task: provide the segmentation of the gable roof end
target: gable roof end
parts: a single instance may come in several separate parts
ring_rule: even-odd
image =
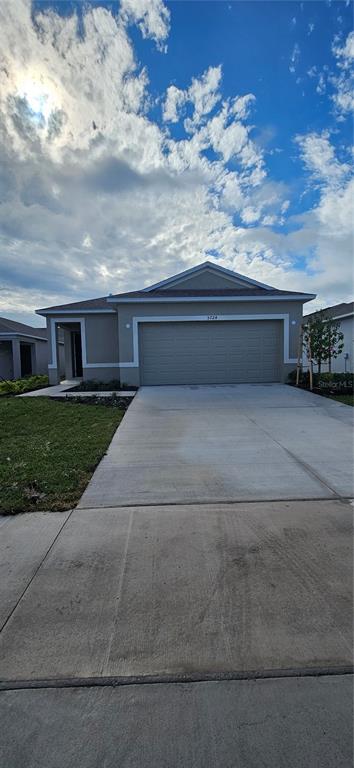
[[[273,287],[260,282],[223,267],[211,261],[206,261],[198,265],[168,278],[155,284],[146,287],[141,291],[149,292],[160,288],[166,286],[174,284],[185,278],[193,275],[205,269],[210,269],[215,271],[220,274],[236,279],[251,285],[263,288],[267,290],[272,290]]]

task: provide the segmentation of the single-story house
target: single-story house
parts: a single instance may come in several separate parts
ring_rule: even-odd
[[[0,379],[11,380],[34,374],[48,374],[48,357],[49,347],[46,327],[35,327],[5,318],[0,316]],[[59,359],[63,361],[63,343],[59,337]],[[63,370],[62,362],[59,369]]]
[[[331,363],[331,368],[332,372],[349,372],[354,373],[354,302],[342,303],[325,308],[323,311],[325,317],[327,316],[339,321],[340,325],[339,329],[343,334],[344,337],[343,341],[344,345],[342,353],[336,358],[332,358]],[[304,321],[308,321],[316,315],[316,311],[304,317]],[[328,364],[322,363],[321,367],[323,372],[328,371]],[[309,362],[304,358],[304,365]],[[313,370],[317,370],[316,365]]]
[[[0,375],[2,379],[15,379],[36,373],[41,374],[47,374],[48,358],[48,348],[47,331],[46,327],[42,328],[37,328],[24,324],[6,318],[0,317]]]
[[[37,310],[38,314],[46,317],[51,348],[49,368],[50,383],[58,383],[58,328],[64,332],[66,378],[80,377],[105,381],[117,379],[125,386],[254,382],[282,382],[296,365],[303,304],[316,297],[312,294],[277,289],[208,261],[153,285],[129,292]]]

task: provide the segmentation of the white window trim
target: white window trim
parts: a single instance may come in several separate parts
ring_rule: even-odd
[[[84,368],[84,360],[86,364],[86,335],[85,322],[84,318],[76,317],[72,317],[64,316],[66,317],[51,318],[50,321],[51,354],[51,363],[48,364],[48,369],[58,369],[57,352],[57,339],[56,326],[61,323],[75,322],[80,324],[81,330],[82,356],[82,362]]]
[[[209,320],[209,315],[163,316],[144,316],[132,318],[133,334],[133,361],[119,363],[119,367],[124,368],[139,367],[139,323],[146,323],[177,322],[195,322],[201,321],[216,322],[224,321],[271,320],[279,320],[283,322],[283,364],[293,364],[297,362],[297,358],[289,358],[289,335],[290,329],[289,314],[265,314],[237,315],[233,314],[231,315],[220,315],[217,320]]]

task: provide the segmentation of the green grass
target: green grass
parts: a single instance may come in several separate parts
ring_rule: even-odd
[[[90,405],[82,403],[59,402],[44,398],[10,398],[0,399],[0,513],[26,512],[36,510],[58,511],[71,508],[77,503],[99,461],[104,454],[114,433],[124,414],[123,410],[113,406]]]
[[[337,394],[339,395],[331,395],[331,399],[333,399],[337,401],[350,406],[354,406],[354,394],[349,394],[343,395]]]

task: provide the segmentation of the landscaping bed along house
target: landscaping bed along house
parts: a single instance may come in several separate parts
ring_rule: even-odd
[[[119,398],[118,402],[98,403],[67,400],[58,401],[44,397],[34,398],[18,398],[9,396],[0,398],[0,513],[30,512],[35,510],[58,511],[72,508],[79,500],[98,463],[106,451],[116,429],[120,422],[129,401]]]
[[[105,382],[94,380],[88,380],[82,381],[78,384],[66,391],[75,392],[110,392],[126,390],[137,390],[137,387],[133,386],[128,387],[125,385],[121,385],[119,379],[116,379]]]
[[[354,374],[350,373],[334,373],[313,373],[313,382],[312,391],[316,394],[334,399],[345,404],[354,406]],[[298,386],[303,389],[310,390],[310,376],[309,371],[301,371],[299,377],[299,382]],[[289,384],[296,386],[296,370],[290,373],[288,379]]]
[[[49,380],[47,375],[32,375],[24,378],[13,380],[0,380],[0,395],[18,395],[50,386],[49,385]]]

